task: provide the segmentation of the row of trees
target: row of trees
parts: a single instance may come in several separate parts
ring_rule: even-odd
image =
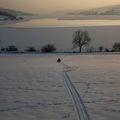
[[[79,51],[81,54],[83,47],[88,47],[90,45],[91,39],[87,31],[84,31],[78,30],[74,32],[73,35],[73,39],[72,43],[73,45],[73,49],[78,48],[79,48]],[[103,46],[99,46],[97,52],[99,49],[99,52],[104,52],[102,51],[109,52],[120,52],[120,42],[116,43],[115,43],[110,51],[108,48],[104,48]],[[54,52],[56,51],[56,47],[52,44],[48,44],[46,45],[42,47],[41,47],[40,51],[46,53]],[[6,48],[1,48],[1,51],[18,51],[18,48],[16,46],[12,45],[10,46],[9,46]],[[35,47],[29,47],[24,51],[31,52],[36,52],[37,50],[36,51]],[[96,51],[93,47],[89,47],[89,49],[87,49],[87,52],[92,52]]]
[[[120,42],[116,42],[116,44],[115,42],[111,49],[105,48],[103,47],[105,46],[99,46],[98,49],[99,52],[120,52]]]
[[[34,47],[30,46],[32,47],[27,47],[25,50],[25,52],[35,52],[40,51],[44,53],[50,53],[56,51],[56,47],[52,44],[48,44],[46,45],[40,48],[42,49],[38,50]],[[1,48],[1,51],[6,52],[19,52],[19,50],[16,46],[12,45],[11,45],[6,48]]]

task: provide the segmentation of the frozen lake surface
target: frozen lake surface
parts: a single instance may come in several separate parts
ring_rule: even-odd
[[[69,68],[68,74],[72,82],[79,94],[82,98],[87,111],[90,116],[91,120],[120,120],[120,55],[88,55],[66,54],[54,54],[38,55],[30,54],[10,55],[1,54],[0,57],[0,120],[77,120],[77,116],[73,102],[69,91],[65,82],[64,73],[67,65],[68,70]],[[59,56],[64,64],[57,63],[56,61]]]

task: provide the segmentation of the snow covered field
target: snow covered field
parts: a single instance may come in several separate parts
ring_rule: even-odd
[[[77,97],[77,95],[71,95],[69,89],[69,85],[67,86],[65,78],[66,77],[71,80],[72,83],[84,102],[87,111],[91,119],[92,120],[120,120],[120,55],[90,55],[68,54],[49,54],[44,55],[44,54],[39,55],[25,54],[14,55],[8,54],[10,55],[1,54],[0,57],[0,120],[79,120],[78,115],[81,113],[77,112],[74,99],[71,97]],[[59,56],[62,60],[62,63],[57,63],[56,61]],[[78,103],[80,101],[75,98]],[[81,104],[77,103],[78,107]]]

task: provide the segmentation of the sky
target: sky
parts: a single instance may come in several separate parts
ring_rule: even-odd
[[[60,10],[64,10],[65,8],[65,10],[70,9],[74,10],[79,9],[85,9],[101,7],[101,6],[114,5],[120,4],[120,0],[0,0],[0,7],[4,8],[8,8],[17,10],[29,12],[36,13],[43,13],[56,11]]]

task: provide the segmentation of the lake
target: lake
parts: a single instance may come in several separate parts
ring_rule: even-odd
[[[115,25],[113,26],[120,25],[120,20],[59,20],[55,19],[51,18],[53,19],[31,19],[31,20],[18,23],[12,24],[3,25],[3,27],[13,27],[28,28],[33,28],[48,27],[73,27],[88,26],[110,26]]]

